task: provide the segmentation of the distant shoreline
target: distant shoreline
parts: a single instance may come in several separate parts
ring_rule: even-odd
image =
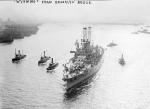
[[[4,22],[1,26],[0,24],[0,43],[10,43],[12,42],[16,39],[23,39],[25,37],[32,36],[30,35],[36,34],[39,29],[38,26],[40,25],[36,24],[18,24],[10,21],[6,21],[8,22]]]

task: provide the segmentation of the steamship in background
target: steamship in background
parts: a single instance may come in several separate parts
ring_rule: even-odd
[[[102,58],[104,53],[104,49],[101,47],[97,45],[95,47],[92,43],[91,45],[91,27],[87,27],[83,28],[83,39],[82,37],[80,44],[77,40],[75,44],[76,46],[76,50],[74,51],[70,51],[70,53],[74,53],[74,57],[71,58],[68,63],[64,64],[64,69],[63,80],[64,80],[66,84],[65,85],[67,91],[72,91],[72,90],[80,85],[85,82],[92,77],[99,71],[102,64]]]

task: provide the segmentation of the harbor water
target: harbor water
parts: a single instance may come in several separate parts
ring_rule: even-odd
[[[92,25],[92,41],[95,45],[97,44],[105,48],[105,52],[103,58],[103,63],[101,68],[90,83],[85,85],[74,93],[70,95],[66,96],[66,92],[64,88],[64,83],[62,79],[63,75],[63,69],[62,64],[66,63],[71,56],[72,56],[69,51],[74,49],[74,44],[76,40],[82,38],[82,29],[83,25],[77,24],[68,24],[58,23],[56,24],[44,24],[39,27],[39,31],[34,35],[27,37],[23,39],[19,39],[10,44],[0,44],[0,107],[3,109],[149,109],[150,107],[150,39],[150,34],[146,34],[142,33],[138,34],[134,34],[132,33],[138,30],[138,26],[132,25]],[[53,57],[55,62],[59,62],[59,66],[51,73],[46,71],[46,67],[47,68],[50,61],[46,64],[42,66],[38,66],[38,60],[45,49],[47,55]],[[18,63],[12,63],[11,60],[14,56],[15,52],[15,49],[19,49],[23,51],[27,56],[26,58]],[[123,53],[126,62],[125,66],[121,66],[118,62],[118,60]],[[112,47],[108,47],[106,45],[113,41],[119,45]]]

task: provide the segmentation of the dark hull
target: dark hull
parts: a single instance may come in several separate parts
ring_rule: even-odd
[[[113,43],[111,43],[106,46],[109,47],[117,46],[117,44]]]
[[[53,65],[48,67],[47,70],[51,70],[55,69],[58,65],[58,63],[57,63]]]
[[[16,62],[21,60],[25,58],[27,56],[25,55],[20,56],[22,57],[14,58],[13,57],[12,62]]]
[[[40,61],[39,59],[38,64],[42,64],[46,63],[49,59],[50,58],[46,58],[41,60]]]
[[[46,60],[42,60],[38,61],[38,64],[46,63],[48,61]]]
[[[66,91],[70,91],[81,85],[85,82],[87,82],[87,79],[88,81],[91,77],[92,79],[95,74],[96,76],[96,73],[100,70],[102,63],[102,59],[101,58],[99,63],[97,63],[99,64],[89,69],[88,70],[86,73],[87,74],[80,77],[79,76],[76,80],[72,81],[67,81],[65,85],[66,87]]]
[[[75,90],[77,90],[75,89],[81,86],[86,83],[89,84],[87,83],[93,82],[91,80],[95,77],[96,73],[93,73],[93,74],[89,76],[82,81],[81,81],[73,86],[69,88],[66,88],[67,93],[69,93]]]
[[[119,64],[123,66],[125,65],[125,61],[119,61]]]

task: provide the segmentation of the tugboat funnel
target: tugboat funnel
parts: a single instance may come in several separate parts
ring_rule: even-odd
[[[45,50],[44,52],[44,58],[45,56]]]
[[[53,63],[53,57],[51,60],[51,63]]]

